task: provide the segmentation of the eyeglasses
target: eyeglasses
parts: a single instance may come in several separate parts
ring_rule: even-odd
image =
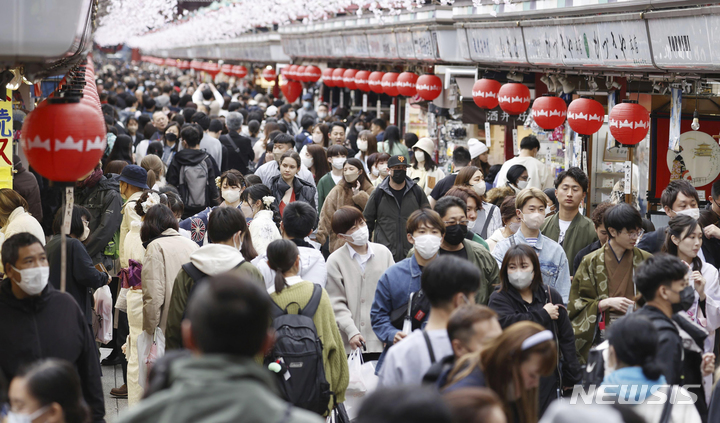
[[[642,229],[635,231],[627,231],[628,236],[633,239],[638,239],[643,235],[645,231]]]
[[[461,225],[466,225],[470,222],[469,221],[468,219],[462,219],[464,220],[456,221],[444,221],[444,224],[447,226],[452,226],[460,224]]]

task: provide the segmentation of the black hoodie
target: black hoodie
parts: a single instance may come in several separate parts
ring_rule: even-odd
[[[216,179],[220,174],[217,164],[210,154],[201,149],[184,149],[175,154],[167,172],[167,183],[178,188],[182,198],[183,189],[180,185],[180,173],[182,168],[186,166],[196,166],[204,160],[206,161],[208,172],[206,195],[206,205],[202,207],[198,208],[194,208],[186,206],[183,214],[183,218],[189,217],[194,215],[205,209],[205,206],[216,206],[216,200],[220,197],[216,183]],[[183,198],[184,203],[187,199]]]
[[[75,366],[79,374],[84,398],[91,409],[93,423],[104,422],[105,410],[98,353],[93,335],[86,321],[85,316],[71,296],[54,289],[51,285],[47,285],[40,295],[21,300],[16,298],[12,291],[10,280],[6,278],[0,284],[0,369],[10,382],[21,366],[43,358],[57,358],[67,360]]]

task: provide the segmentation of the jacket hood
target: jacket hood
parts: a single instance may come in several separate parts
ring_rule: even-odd
[[[210,354],[179,359],[171,364],[170,379],[171,385],[176,382],[194,384],[205,381],[211,381],[253,379],[264,385],[273,392],[277,392],[270,373],[259,365],[251,358],[218,354]]]
[[[19,309],[25,312],[29,312],[41,310],[47,302],[54,288],[48,283],[48,284],[39,295],[23,299],[19,299],[12,293],[12,283],[9,278],[4,278],[0,284],[0,306],[7,306],[12,308]]]
[[[202,150],[184,149],[177,153],[174,157],[177,161],[179,165],[184,166],[189,166],[196,165],[202,161],[206,157],[210,155]]]
[[[389,182],[391,179],[390,175],[389,175],[376,187],[383,190],[390,195],[393,195],[389,186]],[[406,181],[405,189],[404,193],[406,193],[415,185],[416,185],[415,181],[406,176],[405,183]]]
[[[105,190],[117,190],[119,193],[119,175],[109,174],[111,175],[105,175],[100,180],[97,185],[98,189]]]
[[[236,267],[244,261],[244,259],[240,251],[231,246],[219,244],[207,244],[190,255],[190,260],[199,270],[208,275],[217,275],[228,271]]]

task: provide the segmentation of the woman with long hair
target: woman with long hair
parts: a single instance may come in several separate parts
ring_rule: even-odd
[[[506,178],[508,179],[506,185],[511,188],[517,193],[523,189],[527,187],[528,181],[528,172],[526,168],[522,165],[514,165],[508,170]]]
[[[476,212],[476,217],[473,224],[473,230],[485,240],[498,229],[502,226],[502,222],[498,207],[490,203],[486,202],[484,198],[486,186],[481,169],[475,166],[471,165],[465,167],[459,171],[453,186],[465,186],[471,188],[483,200],[478,205]]]
[[[329,126],[325,123],[319,123],[314,126],[310,132],[312,136],[313,144],[322,146],[326,150],[330,147],[329,130]]]
[[[296,176],[301,168],[301,157],[292,149],[283,153],[280,162],[280,174],[272,178],[270,182],[270,187],[279,205],[280,214],[282,215],[286,205],[290,204],[295,201],[302,201],[307,203],[317,210],[317,207],[315,203],[316,189],[312,184]]]
[[[148,181],[147,185],[154,190],[158,190],[166,185],[167,183],[165,179],[165,166],[161,159],[157,155],[149,154],[142,159],[140,166],[146,170],[148,175]]]
[[[29,206],[26,200],[14,190],[8,188],[4,188],[0,190],[0,252],[2,247],[2,242],[13,235],[23,232],[28,232],[37,237],[42,245],[45,246],[45,234],[38,220],[28,212]],[[0,271],[4,270],[2,264],[0,264]]]
[[[269,244],[273,241],[282,238],[278,228],[281,219],[276,200],[269,187],[261,184],[251,186],[244,190],[241,196],[241,208],[247,220],[250,220],[249,228],[255,249],[258,255],[264,255]]]
[[[162,156],[162,160],[166,166],[169,166],[180,145],[179,138],[181,127],[177,122],[170,122],[164,130],[162,141],[164,146]]]
[[[134,164],[134,160],[133,147],[132,139],[127,135],[118,135],[113,146],[111,151],[106,161],[108,163],[115,160],[122,160],[130,164]]]
[[[429,138],[422,138],[413,146],[412,166],[408,168],[408,177],[417,181],[417,185],[425,191],[425,194],[429,196],[436,184],[445,177],[445,174],[432,157],[435,151],[435,143]]]
[[[365,167],[366,171],[370,170],[367,161],[368,157],[373,154],[377,153],[377,142],[376,138],[371,131],[367,130],[362,130],[358,135],[356,142],[358,152],[355,157],[361,160]]]
[[[541,379],[539,390],[540,415],[563,389],[570,388],[581,381],[580,365],[575,354],[575,340],[571,324],[561,296],[555,289],[543,285],[540,263],[534,249],[528,245],[518,244],[508,250],[504,257],[499,276],[501,285],[490,297],[488,305],[497,313],[500,324],[504,328],[521,321],[530,321],[541,325],[552,332],[560,350],[557,359],[559,365],[554,373]]]
[[[329,172],[329,166],[327,158],[326,151],[322,146],[314,144],[310,144],[303,147],[300,152],[301,160],[303,164],[313,175],[316,185],[323,176]]]
[[[378,152],[385,152],[392,156],[395,155],[403,155],[408,162],[410,161],[410,156],[408,148],[404,145],[400,135],[400,131],[398,127],[394,125],[389,125],[384,132],[384,141],[378,144]]]

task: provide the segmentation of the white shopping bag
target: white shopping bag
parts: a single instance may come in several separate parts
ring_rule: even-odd
[[[95,303],[95,309],[96,319],[94,319],[93,323],[96,340],[103,344],[105,344],[111,341],[113,336],[113,304],[111,292],[109,287],[106,285],[95,291],[94,295]]]
[[[139,376],[138,380],[140,385],[144,390],[147,387],[149,374],[153,364],[164,355],[165,349],[165,337],[160,327],[156,328],[154,336],[145,331],[140,334],[137,341],[139,368]]]
[[[374,391],[377,386],[378,378],[375,374],[375,368],[378,361],[369,361],[362,364],[361,368],[361,372],[366,390],[363,392],[352,392],[348,389],[346,392],[346,399],[344,403],[347,414],[350,419],[353,420],[357,417],[360,407],[365,397]]]
[[[362,366],[363,362],[360,347],[351,352],[348,359],[349,377],[349,382],[346,393],[357,394],[366,392],[366,388],[362,371]]]

